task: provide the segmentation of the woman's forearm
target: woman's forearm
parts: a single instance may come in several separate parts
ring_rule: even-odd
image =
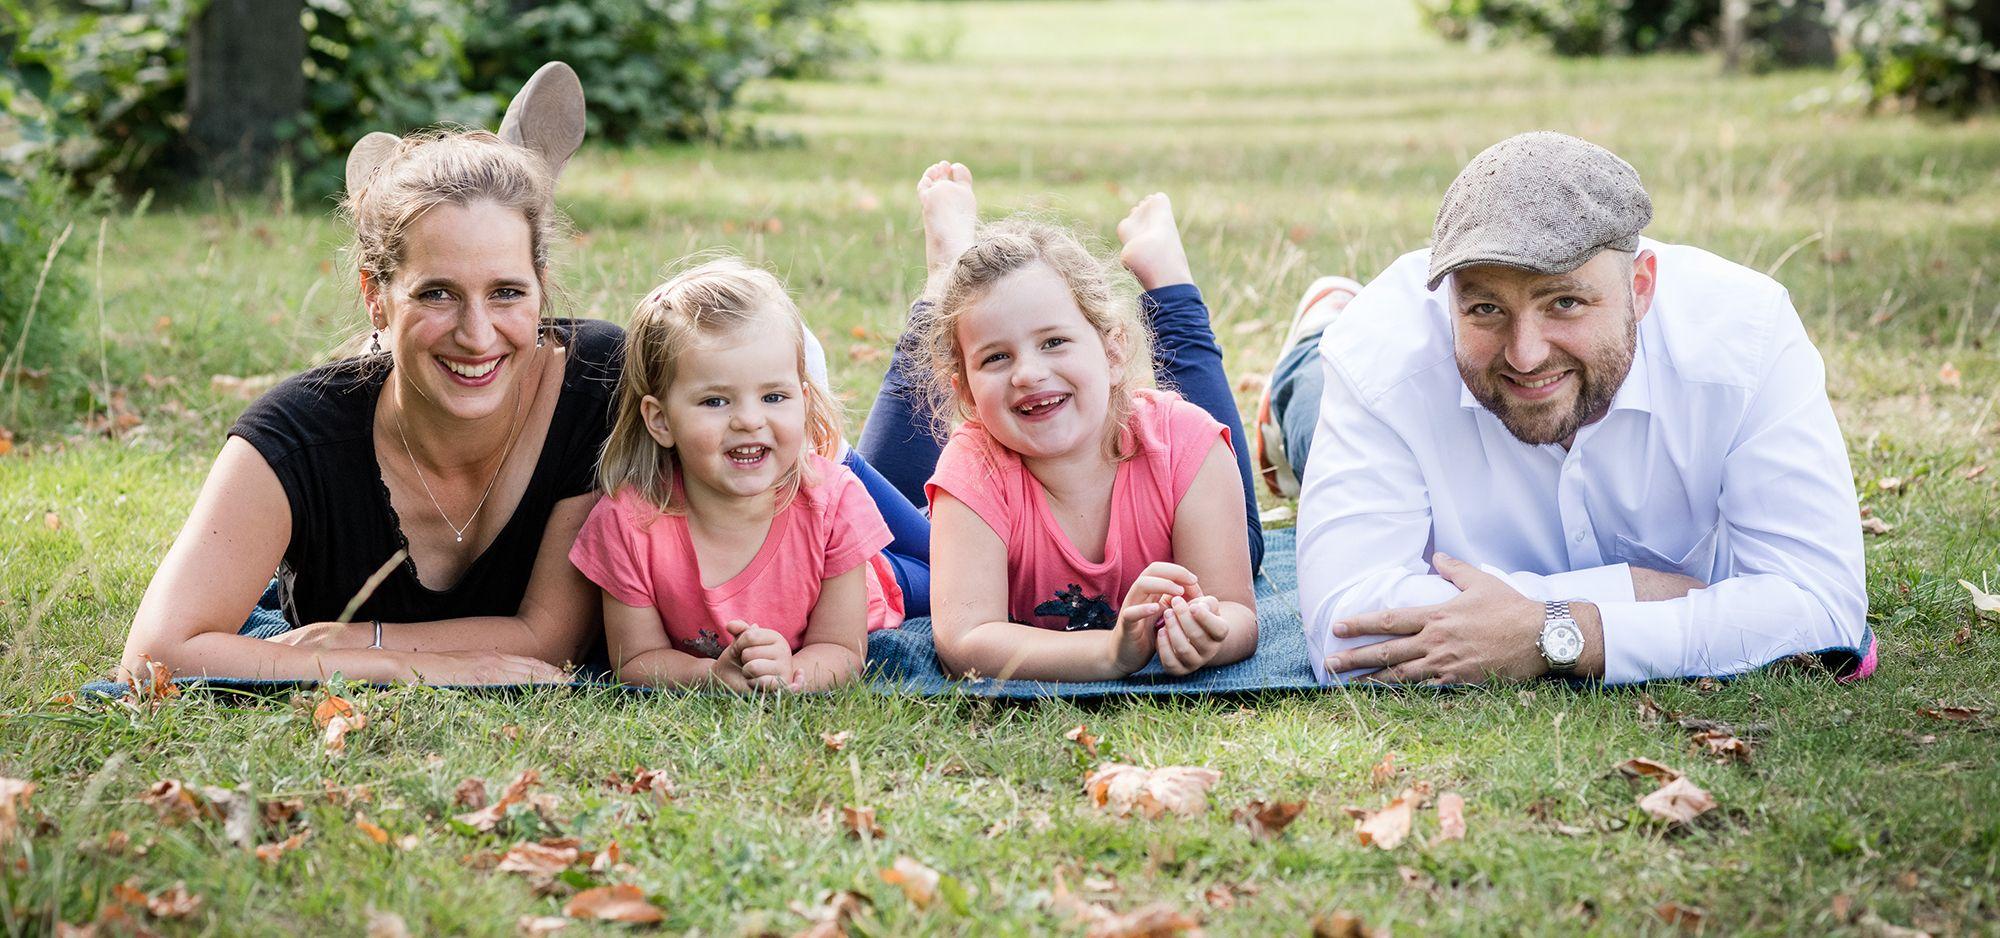
[[[145,665],[137,656],[142,654],[167,667],[174,677],[224,677],[269,680],[325,680],[337,674],[355,680],[384,683],[413,680],[421,657],[393,650],[361,648],[302,648],[231,633],[207,632],[157,647],[139,649],[121,664],[120,680],[131,680]]]
[[[1241,603],[1231,602],[1221,602],[1217,613],[1229,624],[1229,632],[1214,657],[1209,663],[1209,667],[1234,663],[1251,657],[1256,651],[1258,640],[1258,623],[1254,609]]]

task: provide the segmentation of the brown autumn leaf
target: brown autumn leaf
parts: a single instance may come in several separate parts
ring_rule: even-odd
[[[1640,722],[1645,725],[1655,726],[1665,721],[1677,719],[1679,714],[1660,705],[1647,693],[1643,692],[1637,705],[1637,711]]]
[[[1684,777],[1677,777],[1664,783],[1657,789],[1639,799],[1638,807],[1655,817],[1673,824],[1687,825],[1697,817],[1716,807],[1716,802],[1709,793]]]
[[[548,876],[554,876],[577,862],[579,858],[579,850],[574,846],[554,846],[530,842],[517,842],[503,856],[496,867],[499,871]]]
[[[1905,484],[1905,479],[1895,476],[1886,476],[1878,479],[1876,485],[1878,490],[1886,492],[1894,492],[1903,488]]]
[[[1439,825],[1439,832],[1430,843],[1434,844],[1446,841],[1463,840],[1466,833],[1466,824],[1464,816],[1465,803],[1462,796],[1454,792],[1445,792],[1438,797],[1436,807]]]
[[[1390,932],[1385,928],[1370,928],[1357,914],[1344,910],[1336,910],[1314,916],[1312,923],[1312,938],[1389,938]]]
[[[4,426],[0,426],[0,458],[10,454],[14,448],[14,434]]]
[[[516,922],[516,932],[526,938],[539,938],[562,930],[570,925],[570,919],[558,916],[545,916],[523,915]]]
[[[1370,776],[1371,787],[1378,788],[1384,787],[1397,775],[1397,769],[1395,763],[1396,757],[1393,751],[1384,756],[1382,760],[1371,769]]]
[[[57,512],[52,510],[45,512],[43,519],[45,529],[52,532],[59,531],[63,526],[61,518]]]
[[[848,922],[859,916],[871,901],[866,895],[850,890],[830,890],[821,893],[814,905],[809,908],[797,899],[790,903],[791,910],[813,924],[806,929],[795,934],[792,938],[846,938]]]
[[[266,864],[275,864],[285,853],[297,848],[309,837],[311,831],[305,829],[283,840],[259,845],[254,850],[255,857]]]
[[[670,777],[662,770],[652,770],[637,767],[629,778],[611,777],[606,783],[615,790],[634,794],[651,793],[657,796],[660,801],[665,802],[674,799],[675,787]]]
[[[366,938],[410,938],[410,931],[405,920],[398,913],[376,910],[371,907],[367,913]]]
[[[351,702],[340,696],[329,694],[315,705],[313,717],[315,728],[326,728],[334,717],[343,717],[353,721],[360,719],[365,721]],[[351,729],[359,729],[361,725],[354,725]]]
[[[584,851],[579,860],[586,863],[593,872],[612,872],[622,863],[622,848],[618,842],[614,839],[606,842],[605,846],[594,854]]]
[[[1170,766],[1150,770],[1126,764],[1106,762],[1100,765],[1084,782],[1085,791],[1096,805],[1108,809],[1121,818],[1137,812],[1149,820],[1170,813],[1182,817],[1195,817],[1207,811],[1206,791],[1220,779],[1220,773],[1204,767]]]
[[[1127,913],[1111,913],[1091,924],[1086,931],[1086,938],[1172,938],[1176,936],[1199,934],[1200,921],[1166,904],[1152,904]]]
[[[1948,387],[1956,388],[1961,386],[1962,378],[1960,370],[1950,360],[1941,364],[1938,373],[1938,379],[1940,383]]]
[[[390,841],[390,835],[385,829],[368,820],[365,816],[357,815],[353,820],[353,825],[369,838],[379,845],[387,845]]]
[[[875,809],[867,806],[842,806],[841,811],[843,827],[851,837],[865,841],[884,836],[884,832],[877,822]]]
[[[1967,481],[1976,480],[1987,472],[1989,467],[1983,463],[1969,467],[1960,473],[1960,477]]]
[[[1919,708],[1917,713],[1935,719],[1954,722],[1970,722],[1976,720],[1983,711],[1982,707],[1947,705],[1940,701],[1938,706]]]
[[[159,820],[171,826],[203,816],[207,811],[207,807],[195,793],[177,779],[164,779],[151,786],[140,796],[140,800],[154,809]]]
[[[878,875],[885,883],[899,887],[907,899],[921,909],[926,909],[936,902],[942,874],[907,856],[898,856],[889,868],[879,870]]]
[[[173,683],[171,668],[144,655],[140,655],[145,673],[129,675],[131,681],[129,691],[136,701],[153,707],[179,696],[180,688]]]
[[[203,903],[203,897],[187,892],[185,881],[176,881],[173,885],[152,895],[143,897],[143,907],[156,918],[169,919],[187,918],[197,912]]]
[[[838,732],[822,732],[821,736],[823,745],[827,751],[836,752],[843,750],[853,735],[852,731],[843,730]]]
[[[847,353],[850,361],[857,363],[870,363],[880,360],[884,354],[878,346],[866,343],[854,343],[850,345]]]
[[[323,739],[323,751],[330,757],[339,757],[345,753],[347,744],[346,736],[350,733],[366,726],[366,718],[358,713],[351,717],[334,715],[325,725]]]
[[[564,905],[564,914],[571,918],[646,924],[658,923],[665,919],[662,911],[647,901],[643,892],[638,886],[627,884],[615,884],[581,891]]]
[[[1954,632],[1951,644],[1955,647],[1962,647],[1971,642],[1972,634],[1971,626],[1962,626]]]
[[[1683,773],[1654,760],[1641,757],[1633,757],[1619,764],[1615,769],[1629,779],[1648,777],[1669,781],[1680,778]]]
[[[1718,764],[1725,764],[1732,761],[1746,764],[1750,762],[1753,754],[1753,745],[1744,739],[1719,729],[1698,731],[1690,736],[1690,740],[1700,747]]]
[[[460,782],[453,792],[453,807],[468,809],[478,809],[486,806],[489,799],[486,782],[483,778],[469,777]]]
[[[1256,840],[1271,840],[1277,838],[1300,814],[1306,807],[1306,801],[1270,802],[1259,799],[1250,802],[1232,813],[1232,819],[1246,828]]]
[[[1864,534],[1879,536],[1885,535],[1894,530],[1893,526],[1878,517],[1870,516],[1861,519],[1860,524]]]
[[[1653,911],[1656,918],[1668,925],[1691,931],[1701,929],[1707,913],[1699,908],[1667,900],[1654,907]]]
[[[239,376],[223,374],[213,375],[210,380],[210,388],[213,393],[244,401],[254,401],[279,383],[284,376],[280,374],[272,373],[252,376]]]
[[[0,845],[4,845],[11,841],[19,829],[19,817],[21,809],[38,788],[37,784],[23,780],[0,777]]]
[[[1354,807],[1346,807],[1342,809],[1357,821],[1356,834],[1362,846],[1374,846],[1384,850],[1391,850],[1400,845],[1409,835],[1414,818],[1414,811],[1422,799],[1422,794],[1416,788],[1407,788],[1383,808],[1375,811]]]
[[[1873,938],[1931,938],[1930,933],[1920,929],[1897,925],[1884,919],[1877,913],[1871,910],[1862,914],[1855,922],[1858,933]]]
[[[1090,734],[1085,724],[1080,724],[1064,733],[1065,738],[1079,747],[1092,756],[1097,756],[1099,738]]]
[[[479,809],[456,816],[456,820],[482,832],[491,831],[505,815],[507,808],[526,799],[531,788],[540,784],[539,773],[533,769],[525,769],[504,790],[499,799]]]
[[[289,799],[276,799],[262,801],[259,806],[259,814],[264,825],[281,827],[289,824],[294,817],[304,809],[303,799],[291,798]]]

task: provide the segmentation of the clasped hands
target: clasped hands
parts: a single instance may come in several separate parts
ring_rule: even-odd
[[[794,666],[790,642],[777,631],[740,620],[730,620],[724,624],[732,639],[712,665],[715,680],[734,689],[777,692],[803,690],[804,671]]]
[[[1359,680],[1381,683],[1469,684],[1495,679],[1523,680],[1547,674],[1547,665],[1536,646],[1544,618],[1544,604],[1518,592],[1504,580],[1439,551],[1433,559],[1438,574],[1461,590],[1459,595],[1443,603],[1369,613],[1336,621],[1331,631],[1336,638],[1387,637],[1372,645],[1345,649],[1326,657],[1326,671],[1336,674],[1364,668],[1379,669]]]
[[[1182,677],[1202,668],[1215,658],[1229,634],[1229,625],[1220,615],[1220,600],[1201,591],[1196,574],[1179,565],[1162,561],[1148,565],[1127,592],[1113,629],[1115,661],[1120,672],[1128,674],[1138,671],[1157,654],[1165,672]]]

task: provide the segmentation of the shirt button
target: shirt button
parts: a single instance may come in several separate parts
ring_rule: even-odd
[[[1577,543],[1582,543],[1586,538],[1586,533],[1582,531],[1578,531],[1573,534],[1573,540]]]

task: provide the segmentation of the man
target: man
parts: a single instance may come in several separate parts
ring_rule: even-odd
[[[1872,672],[1861,542],[1848,455],[1825,392],[1823,366],[1783,288],[1770,278],[1695,248],[1641,239],[1652,205],[1634,169],[1609,151],[1573,137],[1540,131],[1503,140],[1474,159],[1451,185],[1437,214],[1432,249],[1404,255],[1366,287],[1333,277],[1317,283],[1302,302],[1258,420],[1259,454],[1276,484],[1301,476],[1298,535],[1300,599],[1312,664],[1319,679],[1449,684],[1558,675],[1618,682],[1739,673],[1797,653],[1818,653],[1844,675]]]

